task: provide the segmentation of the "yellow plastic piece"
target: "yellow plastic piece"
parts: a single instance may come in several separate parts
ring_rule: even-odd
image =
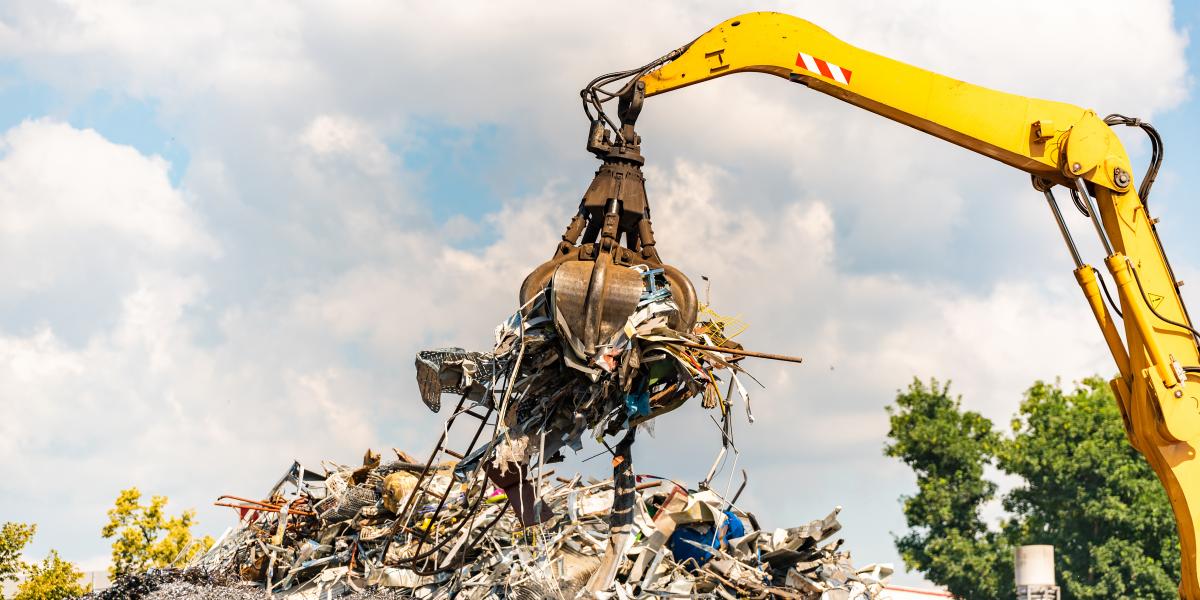
[[[744,332],[750,326],[738,316],[727,316],[721,315],[712,310],[708,305],[700,303],[698,313],[698,333],[708,335],[714,345],[721,346]]]
[[[1200,379],[1190,372],[1182,381],[1177,366],[1200,366],[1200,353],[1191,334],[1153,314],[1191,326],[1156,234],[1133,184],[1129,159],[1116,135],[1093,111],[1068,104],[995,91],[930,72],[846,44],[808,21],[782,14],[761,12],[742,15],[721,23],[689,44],[679,57],[642,77],[648,97],[734,73],[761,72],[788,79],[1058,184],[1072,187],[1076,177],[1090,182],[1113,253],[1104,261],[1117,283],[1126,332],[1123,343],[1116,333],[1116,326],[1100,298],[1091,268],[1075,272],[1121,375],[1112,382],[1131,443],[1146,457],[1167,490],[1180,533],[1183,574],[1179,592],[1183,598],[1200,600],[1200,565],[1197,561],[1197,539],[1200,535],[1200,461]]]

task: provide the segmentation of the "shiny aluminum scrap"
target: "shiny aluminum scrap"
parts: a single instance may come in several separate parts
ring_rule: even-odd
[[[240,523],[188,567],[259,584],[278,597],[301,599],[333,598],[357,592],[390,590],[398,597],[440,599],[574,598],[586,595],[585,583],[604,561],[614,495],[613,480],[602,481],[545,477],[537,492],[555,516],[536,526],[525,528],[507,507],[502,491],[485,483],[483,508],[473,515],[464,514],[475,484],[453,464],[436,465],[432,492],[414,487],[422,467],[398,451],[399,461],[385,462],[369,450],[361,467],[326,465],[321,474],[294,464],[262,501],[226,497],[219,503],[237,509]],[[758,598],[866,600],[878,596],[892,570],[888,565],[853,568],[840,540],[826,541],[841,528],[835,512],[797,528],[761,529],[755,516],[733,507],[712,491],[688,490],[678,482],[640,475],[633,507],[634,534],[619,553],[616,581],[611,589],[594,595],[603,598],[689,597],[696,598]],[[415,549],[418,538],[435,530],[451,530],[463,519],[470,520],[448,544],[447,554],[418,568],[388,566]],[[397,528],[398,515],[414,492],[416,510]],[[451,498],[435,523],[428,518],[441,494]],[[401,531],[390,548],[386,543],[389,531]]]

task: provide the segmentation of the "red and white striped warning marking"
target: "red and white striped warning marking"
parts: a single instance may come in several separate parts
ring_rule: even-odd
[[[802,52],[800,52],[796,60],[796,65],[835,81],[844,85],[848,85],[852,75],[852,71]]]

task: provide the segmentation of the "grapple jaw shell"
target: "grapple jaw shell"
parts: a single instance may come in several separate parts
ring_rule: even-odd
[[[669,317],[668,326],[676,330],[690,332],[696,321],[698,307],[694,286],[682,272],[672,266],[645,260],[633,252],[619,247],[613,255],[603,254],[595,258],[594,248],[590,245],[562,247],[555,257],[536,268],[527,276],[521,287],[520,302],[523,307],[536,295],[546,291],[560,329],[564,324],[567,331],[560,331],[571,343],[577,354],[584,358],[594,353],[597,345],[605,342],[623,327],[626,321],[635,311],[645,287],[642,275],[632,267],[639,265],[662,269],[678,311]]]
[[[570,222],[552,258],[532,271],[521,285],[520,304],[525,307],[535,295],[546,291],[556,324],[580,358],[592,358],[598,345],[607,343],[636,310],[646,286],[642,276],[634,267],[642,264],[650,269],[661,269],[678,310],[668,320],[668,326],[677,331],[690,332],[695,322],[698,308],[694,286],[678,269],[662,263],[655,246],[638,139],[632,126],[638,108],[631,104],[622,118],[629,130],[622,129],[623,143],[609,147],[599,154],[603,162],[581,200],[579,210]]]

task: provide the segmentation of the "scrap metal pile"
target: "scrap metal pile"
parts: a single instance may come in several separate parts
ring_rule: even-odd
[[[825,542],[840,527],[835,514],[792,529],[765,529],[736,503],[746,485],[720,493],[709,484],[737,453],[733,435],[734,399],[741,398],[748,421],[754,420],[739,360],[752,356],[800,362],[798,358],[750,352],[732,339],[745,327],[702,306],[688,277],[659,259],[651,228],[638,156],[624,151],[606,159],[551,259],[534,270],[523,283],[517,312],[498,326],[490,353],[448,348],[419,352],[415,363],[423,403],[437,413],[446,393],[459,398],[427,460],[420,462],[399,451],[390,463],[369,451],[360,467],[325,465],[320,473],[295,464],[263,499],[223,497],[220,503],[240,511],[240,524],[192,566],[210,573],[231,574],[287,597],[322,598],[360,590],[391,590],[407,598],[535,599],[680,597],[707,598],[867,599],[876,597],[891,567],[853,568],[839,541]],[[634,472],[632,450],[637,431],[693,398],[712,411],[722,446],[706,478],[694,486]],[[548,466],[584,448],[587,435],[612,458],[613,476],[604,481],[554,477]]]
[[[391,590],[406,598],[573,598],[587,590],[588,581],[604,567],[610,531],[608,517],[614,507],[614,482],[547,477],[536,490],[555,517],[528,528],[507,508],[503,491],[471,479],[451,464],[436,467],[437,487],[431,492],[415,492],[412,514],[404,521],[398,517],[424,466],[407,460],[383,462],[370,451],[362,467],[328,466],[329,472],[319,474],[295,464],[262,501],[229,500],[243,512],[239,524],[190,566],[231,579],[257,582],[269,591],[288,598],[326,598],[354,592]],[[786,529],[761,529],[755,516],[731,506],[712,491],[688,490],[679,482],[645,477],[635,487],[633,536],[616,558],[614,585],[599,597],[753,597],[866,599],[875,597],[892,569],[883,565],[854,569],[839,540],[825,543],[838,530],[837,511],[803,526]],[[453,531],[444,550],[415,565],[389,566],[417,554],[422,539],[436,538],[435,531]],[[437,522],[429,519],[444,495],[449,499]],[[470,510],[469,497],[485,496],[480,510]]]
[[[390,462],[369,450],[360,466],[324,464],[318,472],[295,463],[262,499],[222,496],[218,503],[239,510],[239,523],[189,568],[257,584],[278,596],[313,599],[390,590],[403,598],[641,598],[648,597],[834,599],[875,599],[892,569],[886,565],[854,569],[839,540],[827,541],[840,528],[835,511],[825,518],[791,529],[765,529],[736,503],[742,491],[719,493],[708,485],[718,465],[697,487],[633,472],[631,448],[638,426],[696,396],[720,412],[721,460],[732,445],[733,397],[741,395],[750,421],[749,402],[733,352],[742,352],[726,335],[737,323],[711,314],[686,333],[672,328],[673,304],[669,284],[653,269],[642,270],[643,291],[625,323],[592,348],[580,347],[561,333],[569,327],[542,293],[497,328],[495,348],[489,354],[452,349],[421,352],[417,358],[418,381],[425,404],[438,411],[442,393],[458,394],[458,402],[428,460],[418,461],[399,450]],[[557,477],[546,465],[560,460],[565,446],[579,451],[588,432],[611,456],[614,477],[604,480]],[[469,423],[457,438],[470,440],[460,452],[450,448],[451,433]]]
[[[419,352],[417,357],[417,378],[424,403],[438,412],[442,393],[458,394],[465,399],[452,419],[466,406],[483,412],[499,411],[500,421],[491,467],[503,471],[522,468],[537,459],[548,464],[561,460],[564,446],[579,452],[584,434],[590,431],[598,442],[669,412],[693,397],[701,396],[704,408],[720,408],[727,419],[735,391],[744,401],[748,417],[753,422],[747,390],[738,376],[740,356],[728,353],[745,352],[731,339],[739,322],[708,312],[709,318],[695,325],[692,331],[679,331],[680,312],[663,269],[632,268],[640,277],[625,320],[610,327],[601,326],[599,344],[575,335],[560,303],[549,300],[549,289],[536,295],[508,320],[497,326],[495,346],[491,353],[468,352],[457,347]],[[723,376],[729,380],[722,392]]]

